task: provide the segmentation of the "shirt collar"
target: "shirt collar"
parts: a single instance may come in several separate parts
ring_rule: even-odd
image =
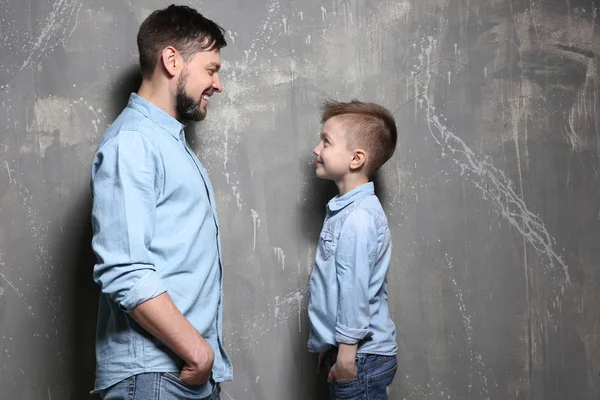
[[[129,98],[128,107],[136,110],[155,123],[178,140],[179,140],[185,126],[185,125],[180,122],[166,112],[135,93],[132,93]]]
[[[330,200],[327,206],[330,211],[334,212],[342,209],[355,201],[368,196],[374,194],[374,186],[373,182],[368,182],[354,189],[347,193],[342,196],[337,196]]]

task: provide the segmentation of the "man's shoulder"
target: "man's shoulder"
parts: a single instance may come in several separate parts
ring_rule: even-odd
[[[153,142],[155,139],[157,130],[154,123],[137,111],[127,107],[106,130],[99,145],[101,147],[111,142],[115,145],[122,139],[125,138],[125,140],[133,135],[141,137],[143,139]],[[112,139],[120,139],[116,141]]]
[[[110,148],[118,148],[125,145],[127,146],[130,144],[134,145],[137,143],[128,143],[142,141],[152,145],[151,147],[161,148],[155,145],[157,138],[156,129],[149,120],[142,115],[136,112],[128,113],[126,109],[106,130],[102,138],[98,144],[98,150],[106,151]]]

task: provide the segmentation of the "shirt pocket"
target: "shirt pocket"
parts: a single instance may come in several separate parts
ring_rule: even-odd
[[[328,231],[322,231],[320,237],[318,249],[320,253],[323,260],[329,259],[333,253],[334,249],[334,236],[332,232]]]

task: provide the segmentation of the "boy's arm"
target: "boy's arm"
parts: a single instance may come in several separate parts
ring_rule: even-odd
[[[335,337],[339,347],[338,356],[338,363],[354,365],[358,343],[373,333],[369,331],[370,319],[369,296],[369,286],[372,257],[376,249],[377,233],[373,219],[366,211],[358,209],[351,212],[344,222],[338,242],[335,256],[338,291],[338,306]]]

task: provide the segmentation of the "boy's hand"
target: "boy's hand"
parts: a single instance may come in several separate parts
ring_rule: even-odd
[[[356,376],[356,364],[354,360],[349,361],[341,360],[338,358],[336,362],[329,372],[328,379],[329,384],[334,380],[343,381],[348,381],[352,379]]]
[[[318,363],[316,372],[319,374],[322,372],[322,367],[325,361],[325,359],[326,357],[324,352],[320,352],[319,355]]]

